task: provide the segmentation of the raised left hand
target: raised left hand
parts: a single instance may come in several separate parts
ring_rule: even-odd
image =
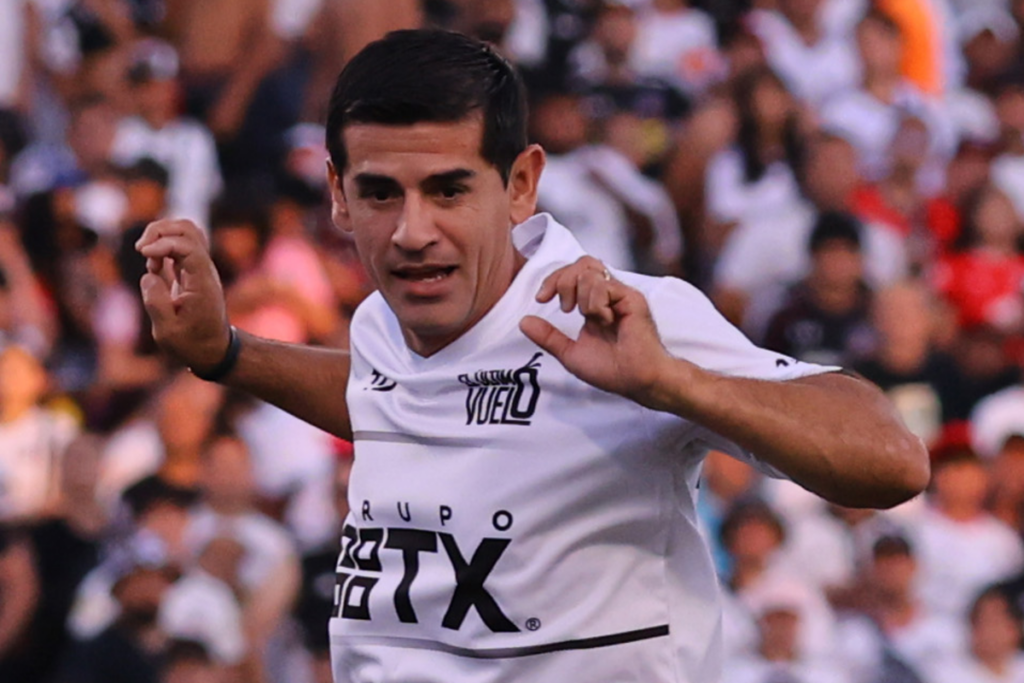
[[[571,373],[595,387],[624,396],[645,405],[651,405],[659,379],[664,378],[668,364],[674,361],[662,344],[646,300],[642,293],[613,278],[602,263],[593,257],[587,256],[547,276],[536,297],[541,304],[559,298],[562,310],[568,312],[577,307],[584,316],[585,322],[577,339],[573,340],[545,320],[535,316],[525,316],[520,323],[520,328],[525,335],[560,361]]]

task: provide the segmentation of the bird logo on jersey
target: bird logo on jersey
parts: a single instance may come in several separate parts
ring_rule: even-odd
[[[540,394],[540,386],[538,380],[542,352],[538,352],[524,365],[515,369],[483,370],[470,374],[459,375],[458,380],[468,388],[466,401],[467,425],[501,424],[506,425],[530,425]]]

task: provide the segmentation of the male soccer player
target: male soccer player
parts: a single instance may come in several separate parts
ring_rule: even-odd
[[[351,235],[377,290],[357,311],[351,327],[351,353],[269,342],[232,329],[225,316],[221,287],[198,228],[183,221],[150,224],[138,245],[150,268],[141,284],[157,341],[197,374],[250,392],[355,443],[349,514],[338,564],[335,613],[329,624],[337,683],[527,681],[531,683],[712,683],[720,667],[718,590],[709,552],[698,534],[694,504],[702,456],[712,446],[757,462],[840,504],[889,507],[921,491],[929,477],[926,455],[877,390],[857,379],[756,348],[724,320],[700,293],[683,281],[609,272],[548,215],[533,216],[544,151],[526,141],[523,87],[509,64],[484,45],[455,33],[396,32],[362,50],[341,73],[332,97],[327,129],[334,222]]]

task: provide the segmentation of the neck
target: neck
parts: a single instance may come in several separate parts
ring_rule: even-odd
[[[29,412],[34,405],[33,403],[19,403],[11,401],[0,402],[0,423],[10,423],[22,418]]]
[[[865,88],[868,92],[881,101],[888,104],[892,102],[895,98],[895,91],[900,82],[900,77],[897,75],[869,75],[865,82]]]
[[[789,21],[806,45],[811,46],[815,45],[819,39],[819,30],[817,18],[814,15],[802,17],[789,17]]]
[[[1001,677],[1007,672],[1012,655],[1008,655],[1000,653],[981,653],[975,652],[976,659],[981,663],[983,667]]]
[[[915,344],[903,342],[899,344],[885,344],[880,351],[880,356],[884,363],[889,369],[906,373],[919,369],[924,363],[927,358],[927,343],[919,343]]]
[[[859,289],[855,286],[851,287],[841,286],[814,286],[812,282],[811,292],[815,303],[825,313],[841,314],[851,310],[856,306],[859,295]]]
[[[949,519],[958,522],[968,522],[979,518],[982,513],[976,506],[970,504],[958,503],[943,503],[938,506],[942,514]]]

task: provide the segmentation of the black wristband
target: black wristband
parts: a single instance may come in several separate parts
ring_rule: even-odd
[[[192,374],[201,379],[210,382],[219,382],[229,375],[232,371],[237,363],[241,349],[241,341],[237,331],[234,325],[229,325],[229,344],[223,358],[216,366],[206,373],[201,373],[190,367]]]

